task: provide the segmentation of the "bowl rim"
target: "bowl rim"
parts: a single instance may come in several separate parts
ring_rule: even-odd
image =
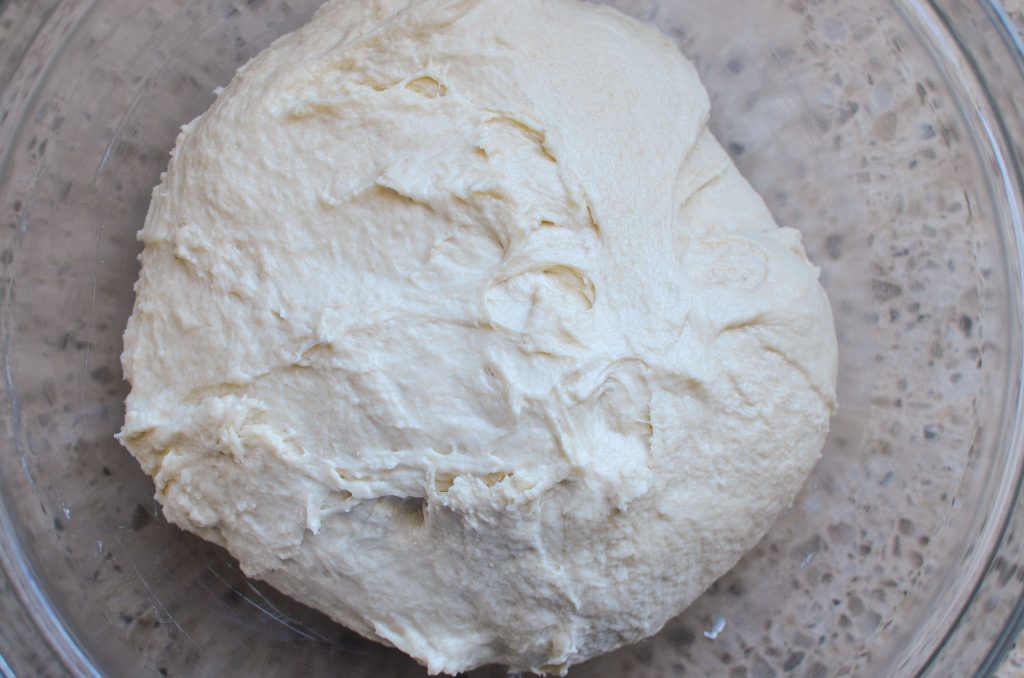
[[[1015,259],[1016,279],[1008,292],[1014,297],[1011,306],[1017,317],[1011,318],[1016,360],[1015,378],[1008,379],[1010,392],[1004,417],[1012,416],[1012,431],[1006,443],[1018,459],[1016,477],[1008,477],[1004,484],[1006,505],[985,569],[955,621],[922,669],[922,673],[936,666],[958,634],[969,633],[971,605],[980,606],[979,594],[987,581],[996,574],[997,561],[1006,547],[1015,521],[1024,529],[1024,382],[1024,367],[1021,356],[1024,346],[1022,339],[1024,284],[1020,274],[1024,267],[1024,138],[1003,113],[1007,102],[1012,102],[1009,110],[1024,111],[1024,17],[1018,25],[1001,0],[982,0],[978,5],[998,39],[985,44],[994,49],[1001,49],[1017,67],[1015,83],[990,79],[976,58],[979,36],[966,33],[954,17],[956,12],[949,0],[932,0],[928,4],[939,24],[938,29],[946,38],[947,58],[962,59],[980,86],[979,97],[975,98],[976,113],[988,117],[990,143],[997,152],[1013,226],[1014,247],[1008,247],[1006,256]],[[983,676],[994,675],[1024,632],[1024,590],[1022,590],[975,675]]]

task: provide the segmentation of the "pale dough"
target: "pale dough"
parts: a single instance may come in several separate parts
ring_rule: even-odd
[[[145,244],[135,308],[125,335],[124,371],[132,385],[121,439],[153,478],[167,519],[229,549],[248,572],[367,636],[402,649],[435,671],[457,672],[490,662],[552,672],[655,633],[752,547],[795,495],[820,454],[835,400],[836,344],[830,306],[794,230],[779,227],[707,129],[709,102],[694,68],[665,36],[619,12],[570,0],[336,0],[241,69],[205,115],[185,126],[140,235]]]

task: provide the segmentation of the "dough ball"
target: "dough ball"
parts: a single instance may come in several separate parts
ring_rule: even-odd
[[[657,31],[610,9],[570,0],[332,0],[306,26],[282,39],[242,68],[208,111],[184,127],[139,237],[145,243],[134,311],[125,334],[124,370],[132,386],[121,440],[152,476],[167,519],[230,550],[246,571],[366,636],[404,650],[435,672],[459,672],[487,663],[552,672],[655,633],[752,547],[794,497],[820,454],[834,404],[836,344],[829,304],[794,230],[780,228],[707,129],[709,101],[693,66]]]

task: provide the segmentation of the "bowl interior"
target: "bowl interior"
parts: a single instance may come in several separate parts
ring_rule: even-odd
[[[823,459],[797,501],[754,551],[657,637],[575,668],[572,676],[733,675],[884,675],[922,667],[972,585],[970,565],[985,553],[988,510],[1017,462],[1001,449],[1008,377],[1016,367],[1010,286],[1017,273],[1007,256],[1007,224],[984,138],[958,74],[937,62],[936,47],[914,3],[877,0],[733,0],[728,7],[704,0],[616,0],[609,4],[658,24],[697,65],[712,96],[714,131],[784,225],[799,227],[833,303],[840,340],[840,406]],[[116,675],[292,674],[362,676],[421,676],[425,671],[396,652],[368,642],[258,582],[248,581],[227,553],[165,523],[153,498],[153,484],[113,438],[122,421],[121,334],[131,310],[140,247],[135,238],[180,126],[203,111],[242,63],[310,17],[319,0],[98,1],[59,4],[24,62],[39,67],[13,86],[0,200],[12,220],[0,236],[5,416],[0,419],[8,450],[0,459],[0,488],[19,547],[8,559],[47,596],[52,622],[73,637],[80,669]]]

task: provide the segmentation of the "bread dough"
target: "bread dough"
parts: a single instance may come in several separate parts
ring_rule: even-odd
[[[368,637],[395,646],[438,672],[458,672],[487,663],[552,672],[655,633],[752,547],[795,495],[820,454],[835,399],[836,343],[829,304],[794,230],[779,227],[707,129],[709,102],[694,68],[665,36],[617,11],[569,0],[336,0],[242,68],[208,111],[183,129],[140,236],[145,245],[135,307],[125,335],[124,371],[132,386],[121,440],[151,475],[167,519],[230,550],[246,571]]]

